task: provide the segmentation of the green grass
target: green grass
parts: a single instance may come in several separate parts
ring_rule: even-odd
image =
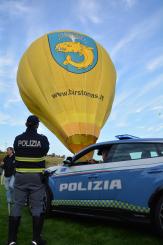
[[[5,153],[0,152],[0,163],[2,161],[5,156]]]
[[[69,216],[64,216],[58,215],[51,218],[46,219],[43,233],[48,245],[159,245],[163,244],[152,231],[147,225],[137,225],[108,221],[107,222],[102,220],[86,218],[78,218],[80,217],[73,218]],[[22,216],[22,220],[18,236],[18,245],[29,245],[32,235],[32,226],[30,214],[28,208],[24,208]],[[8,216],[7,211],[4,188],[0,185],[0,245],[4,245],[7,237]]]

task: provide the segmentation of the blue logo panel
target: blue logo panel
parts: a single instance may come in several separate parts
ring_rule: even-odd
[[[73,32],[57,32],[49,34],[48,35],[48,39],[51,52],[52,55],[55,61],[62,67],[68,71],[74,73],[81,74],[89,71],[94,68],[98,60],[98,52],[96,44],[94,40],[87,36]]]

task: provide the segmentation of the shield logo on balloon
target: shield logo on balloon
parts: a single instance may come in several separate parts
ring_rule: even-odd
[[[79,74],[87,72],[94,68],[97,63],[98,59],[98,53],[95,41],[91,38],[85,35],[80,34],[73,32],[54,32],[56,33],[52,33],[48,34],[48,39],[51,52],[52,56],[57,63],[62,67],[68,71],[70,72]]]

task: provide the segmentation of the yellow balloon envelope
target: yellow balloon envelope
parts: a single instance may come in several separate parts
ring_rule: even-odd
[[[107,52],[102,46],[86,35],[72,31],[58,31],[45,35],[33,42],[24,54],[20,62],[17,75],[17,80],[21,96],[28,109],[34,114],[38,116],[43,123],[57,136],[70,151],[77,152],[84,147],[96,142],[99,135],[101,127],[102,128],[110,113],[115,92],[115,88],[116,74],[114,66]]]

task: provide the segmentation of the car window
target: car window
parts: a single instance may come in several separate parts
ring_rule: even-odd
[[[142,152],[133,152],[129,153],[132,160],[137,159],[141,159]]]
[[[152,151],[150,153],[152,158],[153,157],[158,157],[159,156],[158,152],[154,151]]]
[[[126,161],[131,160],[144,159],[148,158],[155,157],[159,156],[155,144],[151,143],[121,143],[123,144],[118,144],[113,156],[112,159],[113,162],[118,161]]]
[[[73,163],[73,165],[79,165],[94,164],[98,164],[111,161],[114,147],[111,145],[103,147],[101,147],[101,146],[96,149],[91,150],[85,154],[84,154]]]
[[[163,142],[162,144],[160,143],[158,144],[156,144],[158,149],[159,155],[162,156],[163,156]]]

